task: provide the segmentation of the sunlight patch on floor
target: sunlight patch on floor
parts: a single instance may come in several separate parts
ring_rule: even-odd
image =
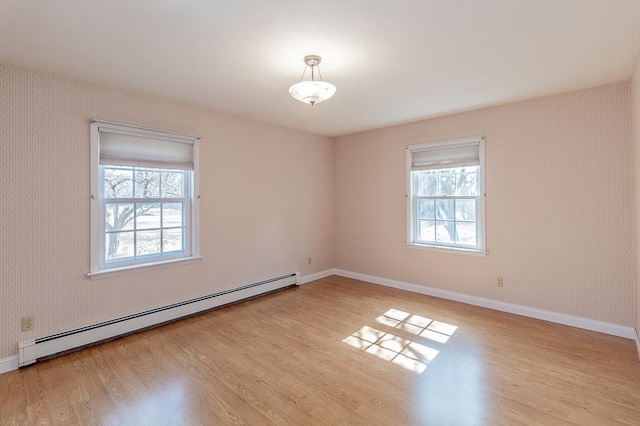
[[[394,309],[390,309],[382,315],[375,319],[377,322],[388,326],[404,330],[412,334],[421,336],[439,343],[446,343],[456,330],[457,326],[437,321],[417,315]]]
[[[106,425],[114,425],[129,424],[127,421],[144,420],[144,424],[174,424],[173,420],[171,416],[180,416],[185,409],[186,402],[186,391],[183,385],[179,381],[162,387],[154,388],[147,393],[143,393],[138,396],[129,404],[125,407],[112,414],[110,418],[106,420]]]
[[[343,340],[344,343],[384,360],[389,361],[415,373],[420,374],[426,370],[427,366],[437,355],[440,351],[424,344],[427,339],[439,344],[445,344],[456,330],[457,326],[441,322],[395,309],[391,309],[375,319],[380,325],[402,330],[403,337],[392,333],[368,326],[364,326],[350,336]]]

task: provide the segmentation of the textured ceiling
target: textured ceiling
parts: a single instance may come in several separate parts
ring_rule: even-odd
[[[361,0],[312,2],[304,0],[250,0],[244,1],[180,0],[0,0],[0,61],[201,105],[241,117],[323,135],[337,136],[475,108],[629,80],[640,48],[640,0],[627,0]],[[288,87],[299,80],[304,67],[302,58],[309,53],[322,56],[321,75],[339,88],[333,99],[312,107],[294,100],[288,95]]]

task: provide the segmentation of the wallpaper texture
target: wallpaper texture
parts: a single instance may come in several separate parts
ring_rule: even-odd
[[[632,223],[632,145],[629,82],[601,87],[464,113],[337,138],[335,142],[335,267],[341,269],[627,326],[633,325],[634,287]],[[405,145],[473,136],[486,136],[486,231],[488,255],[483,257],[419,250],[405,246]],[[504,288],[495,287],[495,276],[504,277]]]
[[[172,101],[0,64],[0,225],[2,232],[0,251],[0,358],[16,355],[18,341],[47,335],[169,304],[297,271],[304,275],[332,268],[333,141],[329,138],[307,134],[234,118]],[[88,279],[90,243],[89,235],[90,205],[89,122],[93,118],[200,136],[200,213],[201,261],[187,265],[93,281]],[[24,333],[20,331],[20,317],[35,315],[35,330]]]
[[[640,236],[640,56],[637,60],[631,82],[632,115],[633,147],[633,162],[635,166],[633,170],[634,202],[634,221],[633,225],[634,235],[634,247],[636,247],[634,256],[635,272],[635,280],[634,284],[635,296],[635,324],[636,331],[640,330]]]

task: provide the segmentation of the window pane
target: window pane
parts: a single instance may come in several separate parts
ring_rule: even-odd
[[[134,243],[133,232],[118,232],[116,233],[110,233],[106,234],[105,243],[105,256],[107,261],[116,259],[131,258],[134,254]]]
[[[163,172],[161,175],[161,197],[168,198],[184,198],[184,182],[183,184],[184,172],[182,171],[171,171],[169,172]]]
[[[457,195],[477,195],[477,175],[474,171],[474,173],[465,173],[456,175],[457,187]]]
[[[471,221],[476,221],[476,199],[459,199],[455,201],[455,216],[456,220]]]
[[[162,219],[162,225],[164,228],[169,227],[179,227],[183,226],[183,203],[162,203],[163,212]]]
[[[183,240],[184,242],[183,233],[183,227],[178,229],[171,229],[163,231],[163,253],[183,251]]]
[[[436,218],[440,220],[445,220],[450,219],[451,221],[454,217],[454,200],[450,199],[436,199]]]
[[[160,203],[137,203],[136,222],[136,229],[149,229],[154,228],[156,229],[160,228]]]
[[[106,203],[105,208],[105,231],[114,231],[131,230],[133,229],[134,211],[134,203]]]
[[[436,231],[436,241],[441,242],[451,243],[454,241],[455,231],[453,222],[437,222]]]
[[[133,172],[131,168],[111,168],[105,167],[104,172],[104,198],[131,198],[133,191]]]
[[[161,230],[152,230],[150,231],[140,231],[136,232],[136,255],[139,256],[158,254],[161,252],[161,246],[160,242],[161,236]]]
[[[135,198],[155,198],[159,197],[160,172],[156,169],[143,169],[135,168]]]
[[[456,222],[456,243],[476,246],[476,223],[462,222]]]
[[[418,239],[424,241],[435,242],[435,222],[433,221],[419,220]]]
[[[433,196],[437,195],[438,185],[439,176],[434,172],[436,171],[429,170],[425,171],[418,171],[414,172],[416,177],[415,181],[416,189],[416,196]]]
[[[434,200],[419,200],[418,205],[418,219],[429,219],[433,220],[435,217],[435,213]]]
[[[437,195],[446,195],[450,196],[455,194],[456,189],[455,174],[440,174],[440,193]]]

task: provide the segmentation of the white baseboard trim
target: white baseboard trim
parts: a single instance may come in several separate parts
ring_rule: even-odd
[[[634,335],[636,347],[639,359],[640,359],[640,339],[638,335],[638,331],[635,327],[634,330]]]
[[[338,269],[334,269],[332,274],[413,292],[469,304],[547,321],[630,339],[635,339],[640,355],[640,344],[635,328],[550,311],[465,294],[419,285],[374,276]]]
[[[329,269],[312,274],[306,275],[299,280],[299,284],[304,284],[333,275],[336,275],[413,292],[465,303],[552,322],[631,339],[635,341],[636,347],[640,359],[640,340],[637,330],[633,327],[629,327],[543,310],[455,292],[398,281],[359,273],[338,269]],[[19,369],[19,355],[14,355],[0,360],[0,374]]]
[[[218,307],[259,296],[297,284],[298,280],[298,273],[292,273],[239,287],[160,307],[114,319],[34,339],[25,340],[18,342],[18,362],[20,367],[29,365],[41,359],[98,343],[108,340],[203,312]]]
[[[0,374],[8,372],[13,370],[17,370],[19,366],[19,359],[18,355],[14,355],[16,356],[7,357],[7,358],[0,359]]]
[[[304,284],[317,280],[328,277],[332,275],[337,275],[334,269],[329,269],[327,270],[326,270],[304,276],[300,279],[299,284]]]

